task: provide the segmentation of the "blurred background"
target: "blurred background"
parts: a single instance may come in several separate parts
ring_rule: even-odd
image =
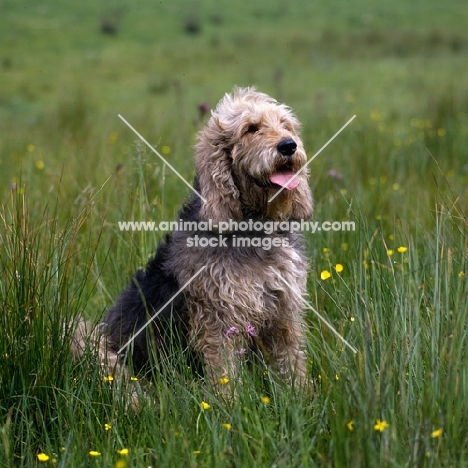
[[[460,174],[467,171],[467,150],[461,146],[459,155],[454,153],[455,140],[467,138],[468,5],[464,0],[396,2],[368,0],[337,1],[286,0],[237,2],[218,0],[155,2],[150,0],[65,2],[61,1],[3,0],[0,4],[0,181],[7,190],[21,178],[39,176],[49,182],[70,172],[82,185],[99,175],[99,180],[119,168],[126,169],[131,158],[135,137],[116,116],[120,113],[151,142],[175,158],[187,176],[191,177],[191,147],[194,134],[205,117],[203,104],[212,106],[235,85],[253,85],[290,105],[304,124],[304,138],[311,155],[354,113],[358,116],[348,133],[354,136],[355,151],[333,146],[316,162],[315,170],[326,172],[332,168],[355,184],[399,170],[388,167],[399,154],[403,171],[411,158],[416,158],[415,170],[423,170],[430,158],[422,147],[428,144],[447,169]],[[374,131],[385,135],[383,148],[381,138],[374,138]]]

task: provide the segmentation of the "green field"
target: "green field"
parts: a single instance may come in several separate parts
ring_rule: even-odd
[[[0,9],[0,466],[125,467],[311,467],[468,467],[468,111],[468,4],[463,0],[379,2],[375,0],[238,2],[200,0],[196,2],[107,1],[3,0]],[[310,261],[309,302],[359,351],[355,354],[308,310],[308,365],[319,391],[313,399],[276,381],[266,366],[247,374],[235,400],[226,403],[180,358],[152,381],[124,382],[106,380],[92,352],[74,363],[70,350],[73,323],[80,315],[97,323],[133,274],[151,255],[160,237],[151,232],[119,232],[117,221],[171,221],[190,191],[117,117],[121,114],[189,180],[193,177],[192,149],[196,134],[206,120],[197,107],[204,102],[212,106],[235,85],[253,85],[291,106],[303,124],[302,135],[310,157],[354,114],[357,118],[310,164],[316,221],[355,221],[355,232],[319,232],[306,236]],[[132,388],[144,389],[139,413],[130,408]]]

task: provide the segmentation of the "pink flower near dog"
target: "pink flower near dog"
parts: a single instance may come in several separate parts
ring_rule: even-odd
[[[240,334],[238,328],[233,326],[234,327],[230,327],[226,332],[225,335],[228,339],[231,335],[235,334],[236,335]]]
[[[253,337],[257,336],[255,331],[255,327],[250,324],[252,323],[248,322],[246,324],[246,330],[249,335]]]

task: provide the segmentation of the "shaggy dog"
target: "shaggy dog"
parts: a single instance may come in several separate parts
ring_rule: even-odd
[[[202,357],[205,371],[214,385],[236,380],[236,363],[240,355],[254,351],[259,352],[276,365],[276,369],[287,381],[302,385],[306,380],[306,367],[303,349],[303,330],[302,297],[306,291],[306,263],[301,235],[283,228],[279,222],[308,219],[312,216],[312,199],[307,180],[307,169],[294,176],[306,163],[306,154],[298,133],[299,123],[289,108],[253,88],[235,89],[220,101],[204,129],[199,133],[195,153],[195,175],[194,187],[202,197],[194,193],[180,211],[179,220],[199,223],[191,231],[177,230],[166,236],[144,270],[140,270],[107,313],[103,325],[106,363],[120,366],[126,357],[136,370],[143,370],[150,360],[151,348],[163,356],[171,352],[171,331],[176,330],[195,353]],[[252,228],[256,222],[269,223],[274,229],[260,231]],[[149,320],[152,324],[142,333],[136,334]],[[117,352],[127,343],[131,343],[119,357]],[[209,230],[197,228],[204,221]],[[183,293],[177,294],[183,286]]]

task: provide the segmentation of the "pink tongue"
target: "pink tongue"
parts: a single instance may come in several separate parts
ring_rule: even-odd
[[[286,171],[284,172],[279,172],[275,173],[270,176],[270,181],[277,185],[278,185],[288,190],[293,190],[298,186],[300,181],[298,177],[294,177],[295,173],[291,171]]]

